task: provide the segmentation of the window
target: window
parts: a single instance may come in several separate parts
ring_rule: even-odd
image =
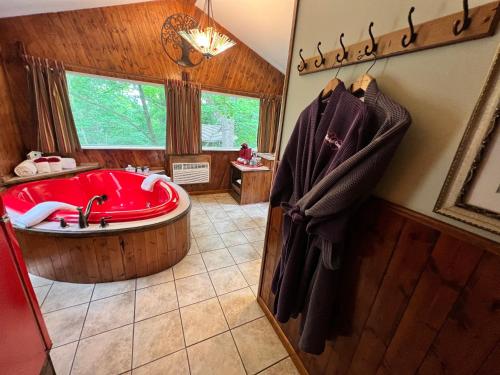
[[[143,148],[164,149],[166,144],[166,107],[165,94],[163,85],[69,72],[66,72],[71,106],[79,139],[83,148],[114,148],[139,149]]]
[[[239,149],[242,143],[247,143],[252,149],[256,149],[257,145],[257,137],[259,122],[259,109],[260,103],[259,99],[211,92],[203,91],[201,97],[201,113],[202,149]]]

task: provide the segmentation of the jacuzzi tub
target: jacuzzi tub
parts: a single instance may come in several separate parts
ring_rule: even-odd
[[[156,183],[152,192],[142,190],[140,186],[145,177],[140,174],[116,170],[99,170],[80,174],[74,177],[68,178],[51,179],[21,184],[8,189],[3,198],[8,213],[17,215],[24,213],[39,203],[46,201],[60,201],[84,208],[93,196],[106,194],[108,199],[101,205],[94,203],[89,219],[89,223],[99,223],[101,218],[106,217],[108,222],[122,222],[146,219],[163,215],[175,209],[179,203],[179,195],[173,186],[163,181]],[[70,223],[78,223],[78,212],[60,210],[47,218],[48,221],[57,221],[63,217]]]
[[[191,244],[190,227],[190,213],[191,205],[188,193],[181,187],[173,183],[157,182],[152,192],[143,191],[140,186],[145,177],[139,174],[113,170],[99,170],[80,174],[74,177],[47,180],[22,184],[8,189],[2,195],[8,213],[12,220],[16,236],[22,250],[24,259],[30,273],[50,279],[67,282],[88,283],[118,281],[151,275],[173,266],[186,256]],[[38,203],[49,200],[60,201],[84,207],[92,196],[106,194],[108,198],[102,205],[93,204],[88,227],[79,228],[77,212],[59,210],[47,220],[29,228],[15,226],[16,217],[25,212]],[[63,216],[70,225],[62,228],[57,220]],[[99,223],[101,217],[109,217],[107,226],[101,227]]]

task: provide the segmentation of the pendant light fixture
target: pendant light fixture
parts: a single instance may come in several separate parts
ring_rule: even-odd
[[[216,30],[215,21],[213,14],[212,4],[211,0],[205,0],[204,7],[204,14],[201,18],[198,28],[189,29],[178,31],[178,34],[189,43],[198,51],[204,55],[208,59],[221,53],[235,45],[237,43],[226,35],[221,33]],[[205,24],[205,28],[201,28],[204,26]]]

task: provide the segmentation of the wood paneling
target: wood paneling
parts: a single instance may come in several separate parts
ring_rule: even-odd
[[[54,280],[67,282],[88,283],[117,281],[146,276],[166,269],[177,263],[185,257],[190,247],[190,212],[173,221],[150,229],[110,233],[84,237],[80,236],[76,237],[38,233],[17,230],[16,235],[23,253],[24,260],[30,273]]]
[[[2,63],[0,61],[0,148],[0,178],[9,174],[16,165],[22,160],[25,153],[25,150],[22,144],[22,140],[17,125],[14,110],[11,100],[10,93],[8,88],[6,72]]]
[[[180,12],[198,16],[200,12],[194,5],[194,1],[180,0],[164,0],[109,7],[0,19],[0,44],[3,48],[9,85],[16,111],[19,127],[26,149],[35,147],[35,128],[31,113],[25,73],[23,65],[18,57],[15,42],[20,41],[24,43],[29,54],[60,60],[73,69],[113,76],[150,80],[160,82],[168,78],[181,79],[182,69],[170,60],[163,50],[160,40],[160,30],[165,19],[170,15]],[[193,68],[183,70],[189,73],[190,80],[213,90],[219,87],[223,92],[231,91],[246,92],[253,95],[266,94],[281,94],[284,80],[283,74],[273,67],[235,37],[239,44],[224,53]],[[115,168],[133,164],[165,167],[165,153],[160,150],[85,150],[74,155],[78,161],[101,163],[105,167]],[[0,170],[11,170],[11,160],[18,160],[25,150],[20,146],[18,135],[8,132],[0,141],[6,143],[15,155],[8,155],[9,163],[0,165]],[[229,166],[225,171],[213,170],[215,179],[223,185],[194,186],[187,189],[194,191],[227,189]],[[5,100],[0,100],[1,127],[9,126],[3,120],[3,114],[10,110]],[[0,99],[4,99],[5,78],[0,72]],[[229,161],[232,154],[223,152],[219,160]]]
[[[476,374],[492,374],[500,368],[498,343],[500,339],[500,258],[496,244],[381,200],[373,199],[365,204],[358,214],[352,236],[352,254],[346,261],[342,302],[349,323],[350,331],[328,343],[325,352],[318,356],[309,355],[298,350],[299,320],[293,318],[287,323],[278,325],[296,352],[296,356],[310,374]],[[272,312],[274,298],[270,288],[272,278],[281,250],[281,230],[282,212],[279,207],[271,210],[263,262],[259,303]]]

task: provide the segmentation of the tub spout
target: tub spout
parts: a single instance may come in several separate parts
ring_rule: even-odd
[[[93,204],[96,200],[99,205],[100,205],[104,203],[107,199],[107,195],[96,195],[90,199],[86,207],[85,212],[83,212],[83,208],[79,207],[78,209],[77,207],[79,214],[79,227],[81,228],[85,228],[89,226],[88,219],[90,215]]]

